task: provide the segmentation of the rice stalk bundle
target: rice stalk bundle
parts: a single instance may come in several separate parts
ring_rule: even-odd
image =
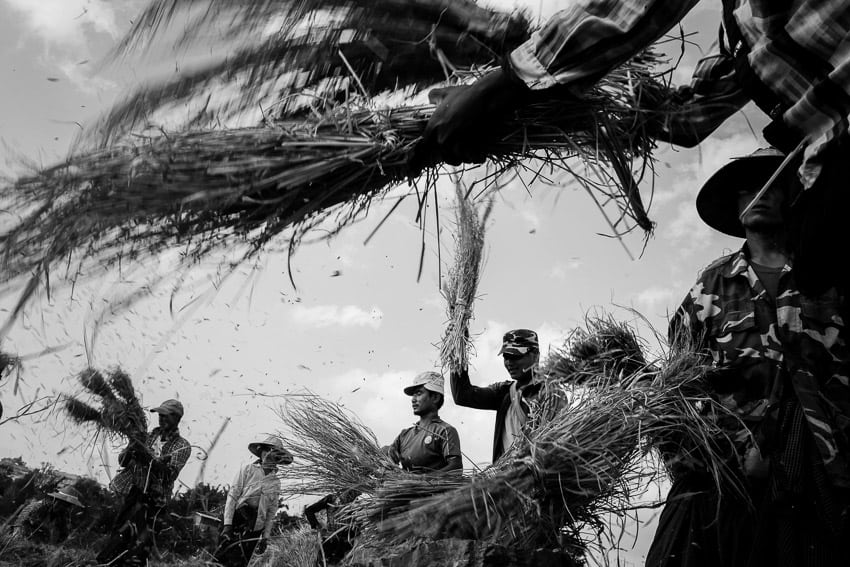
[[[473,315],[473,304],[476,298],[484,256],[483,253],[486,222],[492,209],[493,199],[486,199],[479,217],[478,209],[466,194],[459,182],[456,187],[457,214],[457,233],[455,239],[455,255],[453,265],[448,274],[443,293],[447,306],[448,324],[441,342],[440,354],[443,367],[453,371],[460,371],[467,368],[471,343],[469,339],[468,327]]]
[[[629,324],[616,321],[612,317],[596,316],[587,316],[584,327],[576,328],[566,339],[561,347],[552,349],[541,365],[541,373],[550,380],[565,381],[581,385],[594,378],[617,379],[629,376],[647,367],[641,342]]]
[[[229,43],[228,55],[188,70],[165,82],[143,86],[118,104],[88,130],[86,139],[106,146],[142,126],[156,125],[156,114],[185,115],[184,127],[203,128],[262,110],[263,118],[282,119],[310,113],[345,98],[354,89],[371,97],[382,92],[421,88],[446,79],[454,70],[489,64],[524,41],[530,34],[529,20],[521,13],[510,14],[483,7],[470,0],[282,0],[259,2],[255,0],[207,0],[205,9],[192,11],[197,1],[163,0],[150,2],[113,54],[113,61],[166,42],[171,22],[192,18],[192,25],[182,25],[173,52],[183,52],[189,44],[204,42],[216,48]],[[181,112],[167,112],[179,107]]]
[[[284,425],[283,438],[296,460],[290,465],[281,468],[280,477],[292,481],[285,489],[297,494],[340,494],[350,491],[361,493],[373,493],[384,480],[401,474],[401,469],[391,461],[381,449],[373,432],[342,406],[312,394],[300,394],[288,397],[278,414]]]
[[[414,474],[404,471],[391,461],[379,445],[373,432],[342,406],[311,394],[290,396],[278,413],[285,427],[282,435],[295,459],[291,465],[281,468],[279,476],[288,482],[284,483],[284,492],[292,495],[315,494],[319,495],[336,494],[341,505],[335,516],[341,523],[357,526],[357,530],[363,533],[364,541],[374,538],[374,526],[387,517],[407,511],[416,500],[454,489],[468,481],[459,475],[425,474]]]
[[[415,503],[409,512],[384,520],[378,531],[391,542],[417,537],[430,538],[458,537],[515,543],[520,546],[534,546],[559,540],[566,532],[578,549],[582,548],[581,525],[593,525],[604,531],[603,513],[621,513],[627,509],[630,481],[647,474],[640,466],[640,459],[650,448],[690,447],[714,476],[717,486],[727,490],[737,490],[736,478],[728,465],[728,435],[718,426],[718,417],[726,414],[703,389],[704,359],[688,350],[677,349],[667,353],[656,369],[648,367],[628,375],[599,375],[581,387],[571,378],[545,381],[524,439],[468,486]]]
[[[182,246],[184,262],[191,263],[222,247],[240,242],[248,244],[243,259],[250,258],[277,236],[292,228],[288,243],[291,251],[308,230],[325,221],[332,225],[331,235],[367,211],[372,200],[407,180],[412,173],[407,163],[434,107],[429,106],[374,109],[347,104],[320,117],[259,128],[181,132],[120,142],[109,147],[73,156],[65,162],[20,179],[0,191],[0,198],[22,214],[0,238],[5,270],[0,282],[7,282],[19,276],[32,274],[18,305],[25,303],[46,271],[60,260],[67,262],[72,252],[80,252],[83,261],[108,266],[123,259],[147,257],[171,246]],[[575,171],[569,158],[577,157],[594,166],[618,162],[627,169],[632,160],[649,159],[654,143],[645,131],[647,90],[663,88],[650,74],[648,60],[635,60],[608,76],[579,99],[551,98],[552,92],[522,110],[504,125],[503,135],[486,150],[501,172],[534,158],[540,165],[534,176],[553,170]],[[610,197],[636,224],[649,231],[652,227],[632,179],[610,177],[585,181],[601,192],[612,191]],[[92,266],[79,266],[79,274]],[[624,151],[609,151],[615,145]]]
[[[147,416],[136,394],[130,377],[120,369],[114,369],[108,372],[108,379],[95,369],[87,368],[79,374],[78,379],[85,390],[91,395],[94,403],[87,403],[74,396],[65,396],[64,408],[69,417],[77,423],[94,426],[98,434],[102,432],[112,436],[123,436],[126,440],[144,443],[147,437]]]

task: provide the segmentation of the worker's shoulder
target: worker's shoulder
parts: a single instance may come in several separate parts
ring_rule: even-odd
[[[740,252],[733,252],[717,258],[700,271],[698,278],[700,280],[712,278],[730,270],[733,264],[740,255]]]

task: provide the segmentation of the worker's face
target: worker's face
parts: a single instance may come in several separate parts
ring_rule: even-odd
[[[539,352],[532,350],[522,355],[518,355],[507,353],[503,354],[504,365],[511,378],[515,380],[519,379],[537,365],[539,361]]]
[[[429,390],[426,390],[423,386],[419,386],[411,395],[411,402],[414,415],[423,415],[433,411],[437,410],[436,404]]]
[[[789,188],[788,186],[789,178],[781,177],[766,191],[741,220],[741,222],[745,229],[755,232],[772,232],[782,227],[784,223],[784,217],[783,208]],[[756,186],[739,187],[738,194],[738,214],[740,215],[762,187]]]
[[[177,428],[180,419],[177,415],[173,414],[168,414],[158,413],[159,422],[159,426],[161,430],[169,431]]]

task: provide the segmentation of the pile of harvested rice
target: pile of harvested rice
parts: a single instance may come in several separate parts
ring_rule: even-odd
[[[100,406],[91,405],[73,396],[66,396],[64,402],[65,411],[77,423],[94,426],[97,434],[104,433],[111,436],[121,436],[130,441],[136,441],[143,444],[147,438],[147,416],[137,396],[130,377],[119,368],[110,370],[106,377],[95,369],[89,368],[79,374],[78,379],[83,388]]]
[[[370,431],[339,406],[314,397],[295,398],[294,410],[282,413],[296,462],[286,474],[291,481],[304,476],[304,482],[292,484],[293,492],[337,493],[352,490],[368,495],[346,506],[343,513],[356,525],[363,541],[393,545],[409,540],[453,538],[477,539],[526,548],[556,544],[579,557],[590,544],[585,528],[592,525],[596,534],[609,528],[609,514],[624,514],[631,510],[629,488],[654,472],[643,469],[642,459],[650,450],[679,451],[686,448],[709,468],[721,490],[737,490],[736,477],[729,467],[728,438],[717,419],[730,417],[704,390],[705,359],[684,346],[675,347],[651,364],[645,363],[638,339],[628,325],[604,318],[595,318],[571,337],[567,347],[550,356],[548,367],[560,369],[544,382],[532,411],[525,436],[488,469],[475,477],[410,475],[393,466],[382,453]]]
[[[628,348],[615,355],[612,349],[598,349],[595,356],[582,347],[577,350],[585,359],[569,361],[578,375],[567,373],[547,379],[538,395],[525,438],[515,444],[502,458],[467,486],[413,503],[409,511],[385,520],[377,530],[391,542],[415,538],[435,539],[454,537],[510,542],[519,546],[566,545],[578,553],[590,543],[582,539],[582,528],[588,524],[599,530],[606,529],[602,518],[628,510],[629,486],[648,472],[641,468],[641,457],[652,448],[691,447],[709,468],[723,490],[736,490],[735,477],[727,467],[726,435],[717,424],[716,415],[726,413],[703,391],[704,359],[687,350],[673,350],[654,366],[644,365],[626,375],[621,370],[629,365],[613,360],[623,356],[635,359],[636,353],[629,349],[639,342],[627,339],[627,326],[599,318],[583,334],[578,344],[611,345],[610,338],[617,335]]]

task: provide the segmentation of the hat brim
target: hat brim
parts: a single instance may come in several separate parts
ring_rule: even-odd
[[[420,387],[424,388],[425,390],[437,393],[443,394],[445,393],[441,391],[433,388],[428,387],[428,385],[424,384],[419,384],[406,387],[403,390],[404,393],[409,396],[412,396],[415,391]]]
[[[254,455],[259,458],[261,458],[260,451],[264,448],[268,448],[278,455],[277,464],[288,464],[292,462],[292,456],[285,450],[268,443],[256,442],[248,444],[248,450]]]
[[[727,235],[739,238],[745,238],[746,234],[739,218],[737,203],[739,189],[744,185],[759,190],[782,163],[784,157],[777,154],[769,154],[742,157],[735,159],[721,168],[703,185],[696,199],[696,208],[701,219],[709,226]]]
[[[55,499],[60,500],[73,505],[83,508],[85,507],[79,499],[73,496],[68,495],[60,493],[54,492],[47,495]]]

